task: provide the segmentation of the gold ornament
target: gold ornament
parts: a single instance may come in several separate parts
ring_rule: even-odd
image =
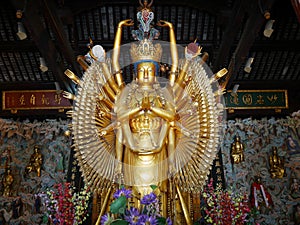
[[[153,45],[152,41],[148,40],[149,39],[145,39],[141,41],[140,41],[138,45],[134,44],[131,45],[130,53],[131,53],[132,62],[135,63],[144,60],[151,60],[156,62],[160,62],[161,57],[162,53],[162,49],[160,44],[157,44]]]
[[[114,47],[111,62],[108,58],[105,62],[96,62],[90,65],[86,70],[83,78],[79,81],[75,75],[69,71],[64,72],[67,76],[79,85],[72,112],[72,131],[77,159],[85,181],[97,191],[101,206],[100,215],[96,224],[100,223],[100,217],[106,210],[109,203],[109,196],[117,184],[124,184],[131,187],[135,196],[143,196],[151,191],[150,185],[157,185],[163,214],[182,219],[180,224],[192,224],[190,215],[192,208],[188,208],[191,204],[193,198],[189,197],[193,194],[198,196],[206,181],[219,147],[221,125],[220,121],[221,111],[211,85],[211,79],[204,64],[199,62],[200,46],[193,57],[185,58],[179,62],[173,25],[166,21],[160,21],[159,26],[170,28],[170,48],[172,63],[168,84],[164,86],[157,82],[157,78],[162,51],[161,45],[155,44],[149,39],[143,39],[137,44],[132,44],[130,51],[132,62],[136,64],[137,74],[136,79],[125,86],[123,79],[119,62],[122,26],[133,26],[132,20],[124,20],[119,23],[116,34]],[[139,205],[138,198],[134,198],[132,204]]]

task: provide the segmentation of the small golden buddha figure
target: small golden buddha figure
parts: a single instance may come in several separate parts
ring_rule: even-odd
[[[43,158],[42,154],[40,152],[40,147],[37,145],[35,145],[34,148],[34,152],[31,156],[28,164],[25,169],[25,174],[28,174],[32,172],[36,172],[38,177],[42,176],[41,175],[41,170]]]
[[[12,196],[12,186],[14,179],[10,168],[7,168],[4,175],[3,180],[2,178],[3,193],[2,195],[6,197]]]
[[[282,158],[278,156],[277,147],[273,146],[272,149],[272,153],[269,157],[269,161],[270,169],[271,178],[283,178],[283,177],[285,173],[284,162]]]
[[[243,161],[244,161],[244,155],[243,150],[244,152],[244,146],[240,139],[240,136],[237,134],[235,137],[234,141],[231,146],[231,155],[233,162],[233,163],[237,164]]]

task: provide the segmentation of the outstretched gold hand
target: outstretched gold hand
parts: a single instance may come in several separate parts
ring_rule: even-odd
[[[170,72],[169,81],[170,79],[170,85],[173,86],[175,81],[176,76],[176,72],[178,68],[178,54],[177,50],[175,33],[173,28],[173,24],[167,21],[163,20],[159,20],[157,24],[158,26],[165,27],[169,27],[170,44],[170,48],[172,60],[172,64]]]
[[[164,20],[163,20],[159,20],[157,24],[158,26],[165,27],[169,27],[171,30],[173,27],[172,23],[169,22]]]
[[[133,26],[134,24],[133,20],[131,19],[128,19],[124,20],[120,22],[119,22],[118,26],[119,24],[119,27],[124,26]]]

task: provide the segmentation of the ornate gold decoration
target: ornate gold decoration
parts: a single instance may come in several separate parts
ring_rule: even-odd
[[[134,44],[132,44],[130,51],[133,64],[134,63],[135,63],[142,60],[152,60],[158,62],[160,62],[161,57],[162,53],[162,49],[160,44],[157,44],[153,45],[152,41],[148,40],[149,39],[145,39],[141,41],[140,41],[138,45]]]
[[[111,62],[108,60],[91,64],[80,81],[70,72],[65,73],[79,85],[72,113],[72,130],[77,160],[84,178],[94,189],[99,191],[98,195],[102,197],[100,214],[106,211],[109,200],[108,196],[115,184],[120,183],[131,186],[135,194],[143,195],[150,191],[150,183],[159,186],[159,194],[161,201],[163,215],[167,214],[180,217],[182,223],[191,224],[191,193],[199,193],[206,181],[212,164],[216,156],[220,139],[220,118],[222,110],[215,96],[205,65],[199,61],[198,56],[202,49],[194,43],[192,52],[179,62],[173,25],[166,21],[160,21],[159,26],[170,28],[170,49],[172,61],[171,73],[168,81],[168,85],[164,86],[157,82],[155,74],[158,70],[156,62],[160,62],[162,51],[161,46],[148,39],[143,39],[137,44],[132,44],[130,51],[132,58],[132,62],[137,64],[137,73],[136,80],[125,86],[123,81],[118,58],[120,54],[120,45],[122,26],[133,26],[132,20],[124,20],[119,23]],[[133,200],[133,204],[137,204],[137,200]]]
[[[270,170],[271,178],[283,178],[284,174],[285,176],[284,159],[278,155],[277,147],[273,146],[272,148],[272,152],[270,156],[269,155],[269,160]]]
[[[244,161],[244,147],[243,143],[242,143],[239,135],[237,134],[234,139],[234,141],[231,146],[231,155],[233,163],[238,164],[243,161]]]

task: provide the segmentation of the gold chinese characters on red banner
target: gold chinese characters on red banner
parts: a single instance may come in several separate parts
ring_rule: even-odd
[[[15,113],[19,110],[47,109],[56,109],[61,110],[66,109],[70,109],[72,106],[69,100],[63,97],[62,91],[52,90],[22,90],[18,91],[2,91],[2,110],[10,110]]]

